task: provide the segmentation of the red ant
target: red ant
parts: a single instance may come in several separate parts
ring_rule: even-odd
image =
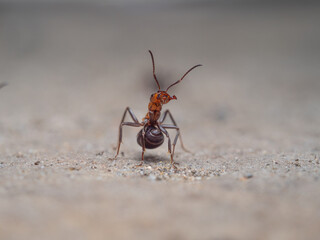
[[[119,135],[117,147],[117,151],[115,156],[112,160],[118,156],[120,150],[120,146],[122,141],[122,126],[143,127],[137,135],[137,140],[138,144],[142,147],[142,155],[140,167],[143,163],[144,159],[144,155],[145,149],[153,149],[159,147],[164,141],[164,134],[168,139],[168,151],[171,156],[171,165],[175,168],[175,163],[173,159],[176,144],[179,137],[183,150],[188,151],[184,146],[182,140],[179,127],[177,125],[172,115],[169,110],[166,110],[162,116],[161,114],[162,104],[167,104],[170,100],[177,99],[175,95],[171,96],[166,92],[172,87],[182,81],[187,74],[195,68],[203,65],[200,64],[195,66],[191,68],[183,75],[181,79],[170,85],[165,91],[161,90],[160,85],[158,81],[155,72],[155,67],[153,53],[149,50],[151,56],[153,67],[153,75],[158,87],[158,91],[150,96],[150,101],[148,107],[148,112],[140,123],[137,118],[133,112],[130,107],[127,107],[123,115],[119,128]],[[177,132],[171,147],[171,140],[168,133],[167,129],[175,129]],[[128,111],[133,121],[134,122],[124,122],[125,116]],[[162,124],[166,118],[168,114],[173,124]]]

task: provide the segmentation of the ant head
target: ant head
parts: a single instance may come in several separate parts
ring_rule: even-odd
[[[165,91],[162,91],[160,90],[155,93],[151,95],[150,101],[155,102],[160,102],[161,104],[165,104],[169,102],[171,100],[175,100],[177,99],[175,95],[171,96]]]

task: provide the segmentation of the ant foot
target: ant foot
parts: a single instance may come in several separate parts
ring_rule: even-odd
[[[183,150],[188,153],[192,153],[190,150],[184,147],[182,147]]]
[[[142,166],[144,162],[143,161],[139,164],[134,166],[137,168]]]
[[[176,170],[179,168],[175,165],[177,164],[178,165],[180,163],[173,162],[171,165],[172,168]]]

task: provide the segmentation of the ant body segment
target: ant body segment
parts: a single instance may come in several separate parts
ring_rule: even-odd
[[[178,139],[179,137],[183,150],[188,151],[184,146],[182,140],[179,127],[177,125],[172,115],[168,109],[161,116],[162,105],[167,103],[172,100],[176,100],[177,99],[175,95],[171,96],[166,92],[172,87],[182,81],[187,74],[195,68],[203,65],[200,64],[196,65],[191,68],[183,75],[181,79],[175,82],[168,87],[165,91],[161,90],[160,85],[158,81],[155,72],[155,67],[153,53],[149,50],[151,56],[153,68],[153,76],[156,83],[158,87],[158,91],[151,95],[150,100],[148,107],[148,112],[140,123],[130,107],[126,108],[121,121],[119,128],[119,135],[117,147],[117,151],[115,156],[112,160],[116,159],[119,153],[122,140],[122,127],[125,126],[138,127],[142,127],[142,128],[137,135],[137,142],[142,148],[142,154],[140,167],[143,163],[144,159],[144,155],[145,149],[153,149],[159,147],[164,141],[164,134],[168,139],[168,151],[171,157],[171,165],[175,168],[175,163],[173,159],[175,148]],[[165,129],[175,129],[177,133],[171,146],[171,140],[168,131]],[[124,122],[126,115],[128,111],[133,121],[133,122]],[[168,115],[173,123],[171,124],[162,124]]]

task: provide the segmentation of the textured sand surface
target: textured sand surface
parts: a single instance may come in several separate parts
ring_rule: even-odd
[[[207,239],[220,240],[243,239],[319,239],[320,223],[320,93],[319,10],[319,6],[289,7],[233,7],[221,5],[130,8],[84,7],[62,6],[58,7],[2,5],[0,26],[0,81],[9,83],[0,92],[0,239]],[[141,150],[136,143],[136,135],[139,129],[124,129],[124,141],[119,158],[115,162],[107,159],[114,156],[119,122],[126,106],[130,106],[140,120],[146,113],[149,96],[157,88],[152,79],[152,67],[148,49],[153,50],[159,80],[164,87],[175,81],[190,67],[199,63],[204,64],[171,90],[179,100],[168,103],[163,109],[170,109],[181,128],[184,143],[193,153],[184,153],[178,143],[175,159],[179,163],[178,170],[171,169],[166,144],[155,150],[147,151],[145,164],[141,167],[134,167],[140,162]]]

